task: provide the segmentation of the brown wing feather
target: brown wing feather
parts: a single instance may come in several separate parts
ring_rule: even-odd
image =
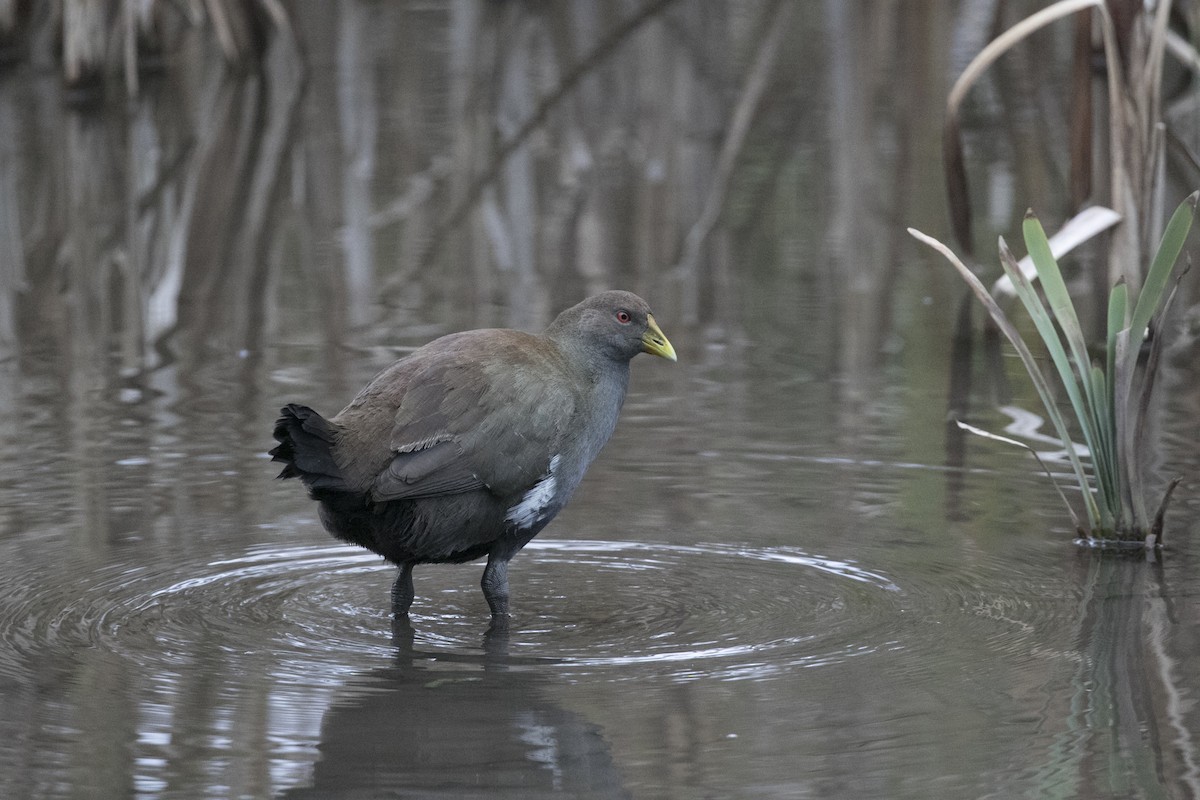
[[[545,378],[565,369],[560,353],[539,336],[492,330],[486,338],[474,332],[439,340],[380,376],[378,391],[369,386],[342,414],[369,419],[385,408],[392,410],[390,430],[383,431],[377,423],[375,434],[385,439],[389,457],[385,465],[374,468],[369,490],[376,501],[442,496],[486,488],[503,498],[525,491],[542,477],[561,444],[563,427],[573,412],[576,402],[568,383]]]
[[[397,453],[376,480],[371,491],[372,498],[377,501],[384,501],[455,494],[483,488],[485,484],[472,472],[461,468],[461,447],[454,441],[444,441],[420,450]]]

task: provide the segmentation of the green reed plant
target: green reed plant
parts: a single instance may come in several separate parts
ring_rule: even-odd
[[[999,241],[1000,262],[1031,319],[1069,401],[1069,409],[1088,449],[1094,480],[1090,480],[1069,433],[1066,417],[1058,404],[1049,379],[1017,328],[981,282],[945,244],[909,227],[910,234],[940,252],[956,268],[1016,350],[1066,451],[1083,497],[1086,520],[1081,520],[1068,501],[1067,506],[1080,536],[1091,543],[1140,542],[1149,547],[1161,546],[1165,511],[1178,479],[1169,482],[1150,517],[1146,500],[1148,463],[1145,438],[1146,422],[1163,336],[1152,336],[1145,366],[1139,369],[1139,358],[1151,326],[1168,310],[1178,284],[1170,279],[1194,219],[1199,192],[1191,194],[1172,215],[1136,299],[1123,278],[1117,281],[1108,298],[1105,360],[1090,357],[1079,319],[1042,225],[1030,211],[1023,222],[1023,237],[1043,291],[1039,294],[1001,237]]]

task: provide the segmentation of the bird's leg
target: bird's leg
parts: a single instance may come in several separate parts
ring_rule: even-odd
[[[507,617],[509,610],[509,592],[507,576],[508,559],[499,557],[494,554],[489,556],[481,581],[481,588],[491,610],[493,618]]]
[[[399,617],[407,614],[414,598],[414,591],[412,579],[413,564],[409,563],[400,564],[400,571],[392,587],[392,603],[393,613]]]

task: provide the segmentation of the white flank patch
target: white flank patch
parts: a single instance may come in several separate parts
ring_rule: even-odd
[[[528,528],[539,522],[544,515],[545,510],[554,497],[556,486],[555,472],[561,457],[556,454],[551,460],[546,474],[531,488],[527,491],[520,501],[509,509],[506,515],[506,521],[514,524],[520,528]]]

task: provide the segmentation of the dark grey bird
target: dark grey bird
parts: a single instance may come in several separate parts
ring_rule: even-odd
[[[506,618],[509,611],[508,562],[561,511],[614,429],[627,391],[630,360],[641,351],[676,361],[675,350],[656,323],[646,302],[630,292],[609,290],[563,311],[541,335],[501,329],[467,331],[438,338],[382,371],[338,414],[328,420],[304,405],[285,405],[274,429],[273,460],[285,463],[279,478],[299,477],[318,504],[321,522],[332,535],[375,552],[401,568],[391,593],[394,612],[405,615],[413,600],[412,568],[422,563],[458,563],[488,557],[480,585],[494,618]]]

